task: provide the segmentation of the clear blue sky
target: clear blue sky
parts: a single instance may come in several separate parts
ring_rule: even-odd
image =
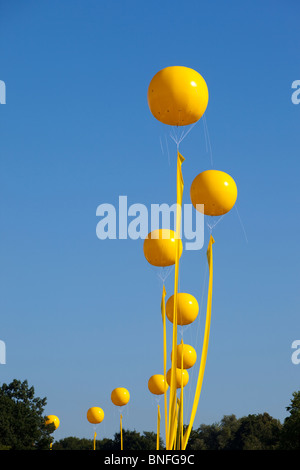
[[[1,233],[0,256],[1,294],[0,298],[1,318],[0,338],[7,344],[7,365],[0,365],[0,382],[26,379],[47,402],[46,413],[58,415],[62,423],[55,434],[56,440],[66,436],[92,437],[93,431],[85,416],[89,406],[102,406],[106,416],[98,431],[99,438],[118,432],[118,412],[110,401],[110,392],[119,385],[130,389],[131,401],[124,411],[124,427],[140,431],[156,429],[156,401],[146,389],[150,375],[162,372],[161,282],[144,257],[142,240],[99,240],[96,236],[96,207],[102,203],[117,203],[119,195],[127,195],[129,204],[175,203],[176,146],[170,140],[167,127],[157,122],[147,107],[147,87],[155,72],[169,65],[184,65],[199,71],[207,82],[210,98],[206,114],[214,167],[230,173],[238,185],[237,207],[247,238],[234,208],[215,229],[212,327],[206,374],[195,424],[217,422],[226,414],[246,415],[265,411],[283,421],[293,391],[299,389],[300,366],[291,364],[292,341],[300,338],[299,305],[299,141],[300,107],[291,103],[291,83],[300,78],[299,2],[295,1],[150,1],[64,0],[0,2],[0,80],[6,81],[6,105],[0,106],[0,207]],[[189,189],[194,176],[211,166],[211,154],[206,150],[203,120],[199,122],[180,146],[184,158],[184,203],[189,203]],[[206,266],[205,249],[183,253],[180,269],[180,288],[201,300]],[[184,332],[184,340],[201,350],[204,310],[199,321]],[[197,370],[193,371],[186,395],[186,409],[188,421]],[[166,281],[167,297],[173,293],[172,276]],[[159,143],[167,140],[170,159]]]

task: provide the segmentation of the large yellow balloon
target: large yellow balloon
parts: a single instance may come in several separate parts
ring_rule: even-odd
[[[193,206],[200,212],[210,216],[219,216],[225,214],[231,210],[235,203],[237,198],[237,187],[235,182],[231,176],[224,172],[216,170],[207,170],[196,176],[192,183],[190,191],[190,195]],[[203,204],[204,208],[198,207],[197,209],[196,204]]]
[[[176,389],[181,388],[181,377],[182,375],[183,387],[185,387],[186,386],[189,380],[189,375],[187,371],[188,370],[183,369],[181,375],[181,370],[180,368],[176,368]],[[171,369],[169,369],[166,376],[168,385],[170,386],[171,384]]]
[[[177,367],[181,369],[182,359],[183,361],[183,369],[188,369],[192,367],[193,367],[196,362],[197,358],[197,354],[194,348],[191,346],[187,344],[178,344],[177,347]],[[171,354],[171,361],[172,359],[172,352]]]
[[[188,125],[196,122],[201,118],[205,111],[208,103],[208,89],[205,81],[201,75],[193,69],[182,66],[171,66],[160,70],[152,79],[149,85],[147,97],[150,110],[156,119],[167,125],[180,126]]]
[[[129,401],[130,399],[130,395],[129,391],[125,388],[120,387],[115,389],[114,389],[111,394],[111,400],[115,406],[122,406],[126,405]]]
[[[190,294],[186,293],[177,293],[177,325],[187,325],[192,323],[197,317],[199,310],[199,306],[197,301],[195,297]],[[168,300],[166,304],[166,314],[169,321],[173,323],[174,307],[174,294]]]
[[[59,426],[60,424],[60,421],[58,417],[54,415],[48,415],[46,419],[45,425],[46,423],[46,425],[53,424],[55,427],[56,430]]]
[[[164,379],[164,375],[158,374],[151,376],[148,382],[148,387],[149,391],[153,394],[158,395],[164,394],[164,393],[168,388],[168,383],[166,383]]]
[[[167,229],[159,229],[153,231],[149,233],[144,242],[143,248],[145,257],[150,264],[159,267],[163,267],[170,266],[175,264],[176,256],[176,234],[174,231]],[[179,240],[179,250],[180,248],[179,257],[182,253],[182,242],[183,241]]]
[[[92,424],[98,424],[102,422],[104,418],[104,411],[99,407],[92,407],[88,409],[87,414],[87,420]]]

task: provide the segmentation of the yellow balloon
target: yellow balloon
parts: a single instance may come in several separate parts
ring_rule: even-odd
[[[130,395],[129,391],[125,388],[120,387],[115,389],[114,389],[111,394],[111,400],[115,406],[122,406],[126,405],[129,401],[130,399]]]
[[[156,119],[165,124],[175,126],[182,126],[191,124],[196,122],[201,118],[205,111],[208,103],[208,89],[205,81],[201,75],[193,69],[182,66],[171,66],[160,70],[152,79],[149,85],[147,97],[150,110]]]
[[[87,414],[87,420],[92,424],[98,424],[102,422],[104,418],[104,411],[99,407],[92,407],[88,409]]]
[[[191,346],[187,344],[178,344],[177,347],[177,367],[181,369],[181,364],[183,359],[183,369],[188,369],[192,367],[193,367],[196,362],[197,358],[197,354],[194,348]],[[172,352],[171,354],[171,361],[172,359]]]
[[[60,421],[58,417],[54,415],[50,415],[48,416],[47,416],[45,424],[47,425],[52,424],[56,427],[54,428],[57,429],[59,427],[60,423]]]
[[[151,376],[148,382],[148,387],[149,391],[153,394],[158,395],[164,394],[164,392],[168,389],[168,385],[165,381],[164,379],[164,375],[158,374]]]
[[[237,198],[237,187],[235,182],[231,176],[224,172],[216,170],[207,170],[197,175],[193,181],[190,190],[190,196],[193,205],[198,211],[210,216],[219,216],[225,214],[231,210],[235,203]],[[203,204],[203,207],[196,207],[197,203],[199,205]]]
[[[161,267],[171,266],[171,265],[175,264],[176,254],[176,234],[174,231],[167,229],[159,229],[153,231],[149,233],[147,237],[145,238],[143,248],[145,257],[150,264],[154,266]],[[183,247],[182,246],[182,242],[183,241],[179,240],[179,257],[181,256]]]
[[[186,293],[177,293],[177,325],[187,325],[192,323],[197,317],[199,310],[199,306],[197,301],[195,297],[190,294]],[[166,304],[166,314],[169,321],[173,323],[174,305],[174,294],[168,300]]]
[[[187,370],[183,369],[181,375],[181,370],[180,368],[176,368],[176,389],[181,388],[181,376],[182,374],[183,386],[184,388],[187,384],[189,380],[189,375]],[[168,385],[170,386],[171,384],[171,369],[169,369],[166,376]]]

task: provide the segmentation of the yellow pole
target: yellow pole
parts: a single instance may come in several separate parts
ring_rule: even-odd
[[[93,450],[96,450],[96,438],[97,434],[95,430],[94,435],[94,441]]]
[[[159,450],[160,436],[160,421],[161,419],[160,408],[158,404],[158,408],[157,423],[157,439],[156,450]]]
[[[179,449],[182,450],[183,448],[183,339],[181,339],[182,352],[181,359],[181,384],[180,403],[180,445]]]
[[[121,450],[123,450],[123,440],[122,425],[122,414],[120,414],[120,434],[121,446]]]
[[[167,347],[166,326],[166,319],[165,304],[166,290],[164,285],[163,287],[163,291],[161,305],[161,309],[163,324],[163,340],[164,362],[164,382],[165,386],[164,395],[164,400],[165,422],[165,431],[166,449],[168,449],[168,426],[167,393],[167,381],[166,377],[167,369]]]

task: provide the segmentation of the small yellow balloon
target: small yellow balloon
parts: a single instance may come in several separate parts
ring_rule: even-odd
[[[176,368],[176,389],[181,388],[181,378],[182,376],[183,386],[184,388],[187,384],[189,380],[189,376],[188,371],[184,369],[181,372],[181,368]],[[168,385],[171,386],[171,369],[169,369],[166,376]]]
[[[219,216],[225,214],[231,210],[235,203],[237,198],[237,187],[235,182],[231,176],[224,172],[217,170],[207,170],[197,175],[193,181],[190,190],[190,195],[193,206],[200,212],[210,216]],[[197,204],[202,206],[196,207]]]
[[[167,229],[159,229],[153,231],[149,233],[144,242],[143,248],[145,257],[150,264],[154,266],[161,267],[171,266],[171,265],[175,264],[176,256],[176,234],[174,231]],[[179,240],[179,257],[181,256],[183,247],[182,246],[182,242],[183,241]]]
[[[191,345],[185,344],[178,344],[177,347],[177,367],[180,368],[183,360],[183,369],[188,369],[192,367],[193,367],[196,362],[197,358],[197,354],[195,350]],[[172,352],[171,354],[171,361],[172,359]]]
[[[201,118],[205,111],[208,103],[208,89],[205,81],[201,75],[193,69],[182,66],[171,66],[160,70],[152,79],[149,85],[147,97],[150,110],[154,117],[161,122],[168,125],[177,126],[182,126],[191,124],[196,122]]]
[[[195,297],[190,294],[186,293],[177,293],[177,325],[187,325],[192,323],[197,317],[199,310],[199,306],[197,301]],[[166,307],[166,315],[169,321],[173,323],[174,307],[174,294],[167,300]]]
[[[60,421],[58,417],[54,415],[48,415],[46,419],[45,425],[46,423],[46,425],[53,424],[55,427],[56,430],[59,426],[60,424]]]
[[[148,388],[151,393],[157,395],[162,395],[168,388],[168,383],[165,382],[164,375],[158,374],[151,376],[148,382]]]
[[[92,407],[88,409],[87,414],[87,420],[92,424],[98,424],[102,422],[104,418],[104,410],[99,407]]]
[[[115,389],[114,389],[111,394],[111,400],[114,405],[118,406],[122,406],[126,405],[129,401],[130,399],[130,395],[129,391],[125,388],[120,387]]]

